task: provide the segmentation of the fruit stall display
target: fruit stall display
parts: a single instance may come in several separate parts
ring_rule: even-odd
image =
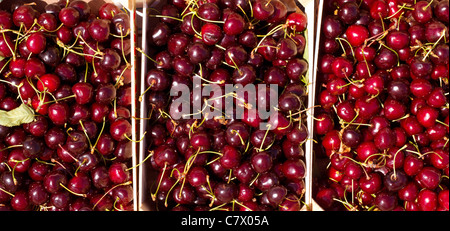
[[[153,1],[143,7],[142,44],[141,97],[140,119],[146,122],[140,123],[140,162],[146,161],[140,169],[139,205],[141,210],[204,211],[224,210],[228,211],[271,210],[292,211],[311,210],[311,179],[312,118],[308,113],[313,102],[309,93],[312,80],[312,44],[307,44],[313,36],[314,16],[314,1],[271,1],[259,0],[189,1],[175,0],[171,1]],[[169,94],[169,89],[181,89],[186,85],[189,89],[187,103],[204,102],[199,111],[180,112],[181,108],[173,106],[180,95]],[[278,99],[279,103],[269,124],[273,129],[259,126],[267,120],[258,117],[258,110],[267,110],[276,106],[269,103],[270,93]],[[226,99],[234,101],[235,110],[245,108],[241,118],[232,113],[208,117],[209,110],[219,108],[225,113]],[[257,89],[242,95],[225,92],[225,84],[255,85]],[[210,85],[218,86],[220,95],[196,95],[195,90]],[[269,84],[277,86],[278,94],[270,91]],[[188,118],[173,119],[178,114],[187,115]],[[201,118],[188,117],[201,113]]]
[[[132,105],[134,92],[133,53],[134,25],[129,11],[122,6],[111,3],[75,0],[71,1],[50,1],[37,3],[29,1],[2,1],[0,5],[0,166],[0,210],[26,210],[43,211],[136,210],[136,191],[134,185],[136,181],[135,156],[133,150],[135,135],[134,109]]]
[[[436,211],[448,211],[449,207],[449,82],[449,30],[449,1],[381,0],[366,0],[360,1],[334,0],[320,2],[316,46],[316,101],[314,134],[317,142],[315,150],[314,199],[325,210]]]

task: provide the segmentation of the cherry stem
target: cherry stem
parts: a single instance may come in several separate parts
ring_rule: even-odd
[[[88,196],[85,194],[80,194],[72,191],[63,184],[60,182],[59,185],[66,190],[71,193],[77,196],[78,196],[86,198]]]
[[[120,186],[124,186],[132,184],[132,181],[128,181],[120,184],[115,185],[112,187],[106,192],[103,195],[94,205],[92,209],[94,209],[103,198],[111,192],[111,191]],[[84,195],[83,193],[82,195]]]
[[[155,152],[151,151],[150,150],[150,154],[145,158],[144,159],[143,161],[139,163],[135,166],[129,168],[124,171],[129,171],[140,166],[142,164],[148,159],[152,156],[153,156],[153,153]]]
[[[423,57],[422,61],[425,61],[428,56],[429,56],[432,51],[440,41],[443,37],[445,41],[445,29],[441,32],[441,36],[439,38],[428,51],[424,57]]]
[[[152,200],[154,201],[156,200],[156,196],[158,192],[163,178],[166,170],[167,168],[167,163],[165,163],[164,167],[163,167],[161,176],[159,180],[157,188],[155,192],[156,193],[150,193]]]
[[[84,133],[87,138],[89,144],[92,151],[92,145],[92,144],[90,140],[89,135],[88,135],[86,130],[83,124],[82,120],[79,121],[81,127],[82,127]],[[94,152],[91,152],[91,153],[92,154]]]
[[[337,37],[336,36],[336,40],[340,43],[341,47],[343,50],[345,56],[347,55],[344,47],[342,43],[341,44],[341,40],[346,42],[349,46],[351,50],[353,58],[354,57],[355,57],[354,51],[352,46],[349,41],[343,38]]]
[[[1,187],[0,186],[0,191],[2,191],[7,194],[11,196],[12,197],[16,196],[15,195],[7,191]]]
[[[147,132],[146,130],[143,134],[141,139],[139,140],[133,140],[125,134],[124,135],[125,138],[132,142],[137,143],[141,142],[144,138]]]
[[[91,154],[93,154],[95,150],[95,148],[98,143],[100,137],[103,132],[105,125],[105,117],[103,117],[103,122],[102,127],[99,134],[97,139],[95,143],[92,147],[91,150]]]

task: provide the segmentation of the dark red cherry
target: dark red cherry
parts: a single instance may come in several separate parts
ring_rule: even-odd
[[[120,184],[126,182],[130,179],[130,172],[127,170],[128,168],[125,164],[120,162],[115,162],[117,163],[114,163],[109,167],[108,172],[111,182],[115,183],[116,184]]]
[[[253,5],[253,14],[256,19],[261,20],[266,20],[271,16],[272,16],[275,10],[273,5],[270,1],[266,1],[262,0],[260,1],[256,1]]]
[[[30,29],[33,24],[35,19],[39,16],[39,14],[32,6],[28,5],[21,5],[15,9],[12,16],[12,19],[15,25],[19,28],[22,23],[27,29]]]
[[[129,121],[125,119],[118,119],[110,125],[110,133],[113,139],[117,141],[123,141],[127,139],[127,138],[131,139],[132,131],[132,127]]]
[[[95,41],[99,42],[103,42],[107,40],[108,40],[110,32],[110,23],[108,20],[102,19],[94,19],[89,26],[88,29],[90,35]]]
[[[245,28],[245,23],[244,19],[240,14],[236,13],[231,13],[225,18],[225,22],[223,26],[223,30],[225,34],[230,35],[237,35],[241,33],[242,33]]]
[[[285,177],[293,181],[298,181],[302,180],[305,176],[306,174],[306,170],[305,163],[301,160],[287,160],[283,163],[282,167],[282,171]]]
[[[350,44],[355,47],[362,45],[369,36],[369,32],[365,26],[359,25],[350,25],[345,32],[345,33]]]
[[[65,26],[70,28],[74,27],[79,23],[80,19],[80,14],[78,10],[73,7],[64,7],[66,8],[62,8],[58,15],[59,19]]]
[[[55,104],[51,104],[48,109],[48,115],[51,121],[56,125],[63,125],[68,121],[69,115],[69,106],[65,103],[53,103]]]
[[[413,18],[418,22],[424,24],[429,21],[432,17],[433,15],[432,11],[432,7],[430,5],[427,1],[418,1],[414,6],[414,10],[412,13]]]
[[[223,34],[221,28],[216,24],[211,23],[207,23],[203,25],[201,29],[202,41],[207,45],[213,45],[219,43],[223,37]]]
[[[297,32],[301,32],[305,30],[307,26],[308,23],[306,14],[300,11],[301,12],[293,12],[289,14],[288,15],[286,21],[286,22],[290,28],[294,29]]]
[[[46,39],[43,33],[39,32],[35,32],[30,35],[29,36],[26,41],[26,45],[29,51],[34,54],[38,54],[42,52],[46,47]]]

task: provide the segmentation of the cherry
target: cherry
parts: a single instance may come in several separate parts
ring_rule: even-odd
[[[246,184],[250,183],[256,175],[256,173],[251,165],[252,164],[248,161],[244,161],[244,162],[234,169],[233,173],[234,175],[241,183]]]
[[[240,14],[235,13],[231,13],[225,18],[225,22],[223,26],[223,30],[225,34],[230,35],[236,35],[242,33],[245,28],[245,22],[243,18]]]
[[[418,173],[415,178],[415,179],[421,186],[426,188],[430,190],[434,190],[439,184],[441,180],[441,178],[440,180],[441,174],[436,168],[432,167],[424,166]]]
[[[103,42],[107,40],[108,40],[110,32],[110,23],[108,20],[102,19],[94,19],[90,24],[88,28],[89,33],[92,38],[98,42]]]
[[[71,41],[73,37],[73,33],[71,29],[70,28],[66,26],[63,26],[59,28],[56,33],[57,37],[63,44],[67,44]]]
[[[63,125],[68,121],[69,117],[69,108],[67,104],[63,103],[53,103],[55,104],[51,104],[48,109],[48,115],[51,121],[56,125]]]
[[[34,54],[38,54],[42,52],[46,47],[46,39],[42,33],[40,32],[36,32],[34,33],[33,33],[28,37],[26,41],[26,45],[29,51]]]
[[[39,77],[45,74],[46,72],[45,64],[39,59],[35,57],[32,57],[26,61],[25,68],[25,76],[28,78],[34,78]]]
[[[364,177],[364,176],[359,179],[359,185],[363,191],[370,194],[374,194],[378,193],[381,189],[383,185],[383,181],[382,178],[379,173],[373,172],[374,173],[369,173],[368,176]]]
[[[241,154],[237,149],[230,145],[225,145],[222,150],[223,155],[222,156],[220,159],[220,165],[226,169],[230,169],[238,166],[240,162],[241,158]]]
[[[334,59],[335,60],[331,63],[331,67],[333,72],[336,76],[336,77],[343,78],[350,77],[353,72],[353,67],[352,62],[347,59],[343,57],[338,57]]]
[[[85,194],[89,191],[91,183],[90,184],[90,179],[88,175],[82,172],[77,172],[77,174],[69,180],[67,184],[67,188],[72,192],[78,194]]]
[[[116,50],[109,48],[103,50],[103,55],[101,60],[100,63],[104,69],[108,70],[112,70],[116,69],[120,66],[121,62],[121,58]]]
[[[76,99],[77,104],[83,105],[89,103],[90,103],[93,98],[94,92],[93,86],[89,83],[83,82],[79,82],[72,86],[72,91],[75,96],[75,101]]]
[[[44,141],[41,139],[30,136],[28,136],[23,142],[23,153],[25,157],[30,158],[37,158],[44,150]]]
[[[439,108],[445,105],[447,102],[443,88],[439,87],[435,87],[428,96],[427,99],[427,104],[435,108]]]
[[[397,191],[405,187],[408,182],[407,179],[408,181],[406,174],[402,171],[397,171],[394,173],[393,171],[389,173],[384,177],[384,185],[387,189],[389,191]]]
[[[292,80],[296,81],[300,80],[302,76],[304,76],[308,70],[308,64],[304,59],[294,58],[296,59],[292,59],[287,63],[286,68],[286,73],[288,77]]]
[[[18,7],[13,11],[12,19],[14,23],[16,26],[20,26],[22,23],[26,28],[30,29],[33,24],[35,19],[37,18],[39,14],[38,13],[32,6],[28,5],[22,5]]]
[[[191,15],[187,15],[182,18],[182,21],[180,25],[181,32],[182,32],[188,35],[195,35],[195,33],[201,29],[201,20],[197,17],[195,17],[192,13]]]
[[[258,173],[263,173],[269,171],[272,167],[272,158],[268,153],[264,152],[260,152],[253,155],[252,155],[251,159],[251,163],[254,170]]]
[[[434,14],[440,21],[448,23],[449,21],[449,12],[448,14],[449,5],[448,1],[440,1],[442,2],[438,2],[434,7]]]
[[[306,171],[304,162],[301,160],[287,160],[283,163],[282,167],[282,171],[284,175],[288,179],[289,179],[293,181],[299,181],[303,179],[305,177]]]
[[[17,191],[14,195],[14,196],[11,200],[11,206],[14,210],[19,211],[25,211],[30,210],[31,206],[30,207],[30,202],[28,197],[28,193],[25,191]]]
[[[326,134],[334,128],[334,122],[332,118],[329,114],[325,113],[323,113],[316,116],[315,124],[314,128],[316,133],[320,135],[324,135]]]
[[[373,155],[376,154],[379,152],[377,147],[373,142],[367,141],[362,143],[361,143],[356,150],[357,154],[357,158],[359,161],[366,162],[374,159],[377,157]]]
[[[380,210],[383,211],[391,211],[396,207],[398,202],[397,197],[393,194],[388,193],[384,192],[382,192],[376,195],[375,203]]]
[[[444,210],[448,210],[449,208],[449,199],[448,201],[449,195],[449,190],[447,189],[445,190],[441,190],[443,191],[439,192],[438,197],[439,204]]]
[[[337,13],[338,18],[344,23],[347,24],[352,24],[356,22],[359,18],[359,14],[360,12],[357,4],[353,2],[346,2],[348,3],[344,3],[339,9]]]
[[[59,171],[52,171],[45,175],[44,180],[43,179],[45,189],[50,193],[55,193],[61,190],[64,190],[62,186],[60,185],[66,185],[68,181],[67,176],[63,173]]]
[[[398,56],[392,51],[388,49],[383,47],[374,60],[374,64],[377,65],[375,66],[381,69],[388,69],[392,68],[397,64],[398,60]]]
[[[48,201],[49,197],[49,195],[48,193],[41,182],[34,182],[32,183],[31,183],[28,189],[29,200],[31,204],[35,205],[39,205],[43,204]]]
[[[70,6],[61,9],[58,15],[59,19],[65,26],[70,28],[74,27],[79,23],[80,19],[80,12],[76,9],[74,7],[70,7]]]
[[[412,14],[413,18],[418,22],[424,24],[429,21],[432,17],[432,8],[427,1],[418,1],[414,6],[414,10]]]
[[[49,166],[43,163],[35,162],[30,166],[29,170],[28,168],[28,173],[31,179],[35,181],[43,181],[46,174],[48,174],[50,171],[51,170]]]
[[[326,38],[333,39],[342,34],[344,30],[343,31],[343,26],[340,20],[335,16],[328,15],[322,20],[324,20],[322,23],[322,30]]]
[[[57,66],[60,62],[61,57],[58,49],[56,46],[47,46],[45,50],[38,54],[38,57],[47,65],[53,67]]]
[[[119,141],[124,141],[127,137],[130,138],[131,136],[132,131],[131,130],[131,125],[127,120],[123,119],[119,119],[117,120],[111,124],[110,129],[110,133],[114,140]]]
[[[437,209],[438,203],[438,197],[435,192],[432,191],[428,189],[423,189],[423,190],[419,192],[418,199],[418,203],[421,211],[434,211]]]
[[[338,198],[337,194],[335,190],[331,188],[322,188],[316,195],[316,200],[319,205],[323,208],[325,209],[329,209],[335,206],[336,202],[336,201],[333,199]]]
[[[0,55],[2,55],[4,57],[9,57],[13,56],[12,49],[14,46],[14,44],[10,37],[6,34],[4,34],[4,32],[0,38]]]
[[[289,14],[288,15],[286,21],[286,22],[289,26],[291,28],[298,32],[301,32],[305,30],[307,26],[307,15],[302,12],[293,12]]]
[[[395,50],[401,49],[410,44],[410,37],[408,33],[403,31],[391,31],[386,37],[386,45]]]
[[[390,128],[386,127],[384,128],[383,128],[376,134],[374,138],[374,142],[377,144],[379,149],[382,150],[388,149],[393,147],[395,145],[395,141],[396,137],[395,134]]]
[[[189,76],[194,70],[194,66],[189,60],[187,57],[179,56],[178,56],[173,59],[173,69],[179,74],[183,76]]]
[[[37,87],[40,92],[45,91],[45,90],[51,93],[54,93],[59,88],[61,83],[60,79],[57,75],[53,74],[44,74],[46,75],[42,75],[37,82]]]
[[[375,0],[370,6],[370,15],[373,19],[377,20],[381,20],[387,17],[388,13],[388,7],[384,0]]]
[[[200,150],[201,151],[210,149],[211,145],[210,139],[207,134],[208,133],[202,132],[197,132],[191,136],[190,143],[192,147],[196,150]]]
[[[33,88],[33,87],[26,79],[22,79],[22,80],[20,83],[23,85],[18,89],[19,91],[20,97],[24,100],[35,98],[33,97],[36,96],[36,92]]]
[[[115,162],[109,167],[108,171],[109,177],[111,181],[112,182],[116,184],[120,184],[125,182],[129,180],[130,178],[130,174],[128,170],[127,171],[127,166],[123,163],[119,162]]]
[[[170,80],[166,73],[163,71],[159,69],[151,69],[151,70],[147,72],[146,79],[147,83],[150,87],[152,89],[156,91],[160,91],[164,90],[168,88],[170,83],[169,80]]]
[[[274,186],[267,191],[267,198],[271,205],[275,207],[281,204],[287,195],[287,190],[285,187],[281,186]]]
[[[10,29],[13,25],[12,17],[11,13],[6,11],[2,11],[1,13],[0,11],[0,25],[5,29]]]
[[[424,59],[421,57],[414,57],[410,64],[411,69],[411,73],[419,78],[423,78],[426,77],[432,73],[432,63],[428,60],[430,59]]]
[[[206,45],[202,43],[195,43],[188,48],[188,54],[189,58],[192,63],[196,64],[200,63],[204,61],[208,58],[210,57],[210,52]]]
[[[255,18],[259,20],[266,20],[271,16],[272,16],[275,11],[275,9],[273,3],[270,1],[257,0],[253,5],[253,13]]]
[[[106,85],[101,85],[97,87],[95,94],[95,101],[103,104],[108,104],[112,102],[116,97],[116,89],[113,84],[104,84]]]
[[[347,38],[351,45],[355,47],[362,45],[369,36],[369,32],[366,27],[359,25],[350,25],[345,32]]]
[[[9,68],[9,69],[11,73],[14,77],[21,78],[25,76],[24,67],[25,69],[26,59],[24,58],[19,57],[10,61]]]
[[[430,156],[430,161],[433,166],[438,169],[445,169],[449,164],[449,154],[447,153],[442,149],[438,149],[431,153]]]
[[[419,123],[426,128],[427,128],[431,127],[435,125],[437,118],[438,120],[439,113],[435,108],[428,106],[424,106],[417,111],[417,118]]]
[[[24,154],[24,152],[23,148],[17,148],[19,149],[14,149],[10,152],[7,160],[7,164],[12,168],[14,168],[15,172],[22,173],[27,172],[31,164],[31,160]]]

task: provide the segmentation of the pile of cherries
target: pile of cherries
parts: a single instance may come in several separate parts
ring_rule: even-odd
[[[315,135],[323,152],[316,152],[319,161],[325,161],[326,170],[316,187],[315,200],[326,210],[364,210],[449,211],[449,38],[449,0],[416,1],[412,0],[334,0],[326,3],[323,9],[331,9],[324,17],[322,23],[321,56],[318,66],[319,93],[317,97],[318,105],[315,116]]]
[[[149,127],[147,131],[149,164],[157,174],[156,179],[150,179],[152,187],[149,193],[159,210],[197,211],[226,210],[256,211],[261,210],[300,210],[303,206],[305,167],[303,145],[308,134],[305,124],[307,89],[306,80],[307,61],[302,58],[306,42],[304,35],[307,23],[306,15],[300,11],[290,11],[280,0],[172,0],[161,7],[160,12],[150,10],[150,19],[156,22],[149,32],[153,57],[145,79],[148,89],[143,95],[149,103]],[[174,119],[177,110],[169,111],[178,96],[170,96],[169,90],[184,85],[192,90],[212,83],[223,90],[225,84],[257,85],[256,89],[267,88],[266,95],[254,95],[250,93],[242,97],[227,93],[220,96],[190,97],[190,106],[199,101],[204,103],[202,108],[218,108],[225,112],[225,97],[233,97],[235,107],[245,107],[244,116],[239,119],[232,115],[209,117],[206,111],[191,111],[191,115],[184,113],[185,118]],[[257,105],[265,105],[266,110],[275,107],[270,125],[272,129],[258,127],[260,123],[267,121],[257,117],[258,113],[247,113],[251,110],[258,110],[258,106],[251,104],[249,99],[256,99]],[[278,105],[269,105],[270,88],[270,83],[278,86]],[[195,78],[200,78],[201,86],[193,86]],[[201,119],[196,119],[192,115],[201,113]]]
[[[9,12],[4,6],[0,12],[0,71],[0,109],[9,112],[24,104],[33,110],[35,118],[33,122],[11,127],[6,124],[0,125],[0,210],[82,211],[93,210],[133,210],[133,192],[130,169],[131,155],[131,120],[130,115],[131,95],[131,66],[128,61],[130,52],[130,20],[128,14],[112,3],[105,3],[95,13],[85,1],[76,0],[71,2],[63,1],[46,5],[43,11],[39,12],[35,4],[13,3]]]

